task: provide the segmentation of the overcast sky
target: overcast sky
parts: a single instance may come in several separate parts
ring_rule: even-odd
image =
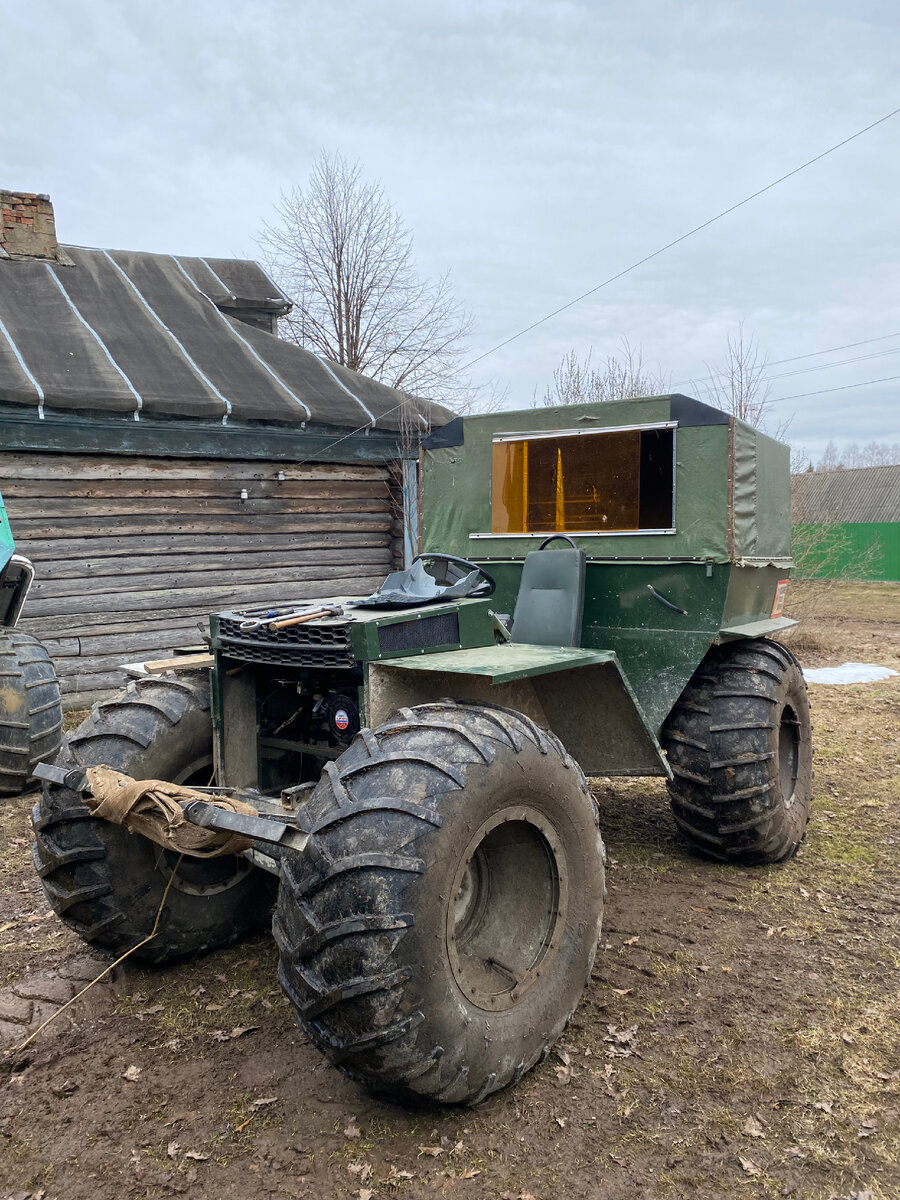
[[[900,7],[889,0],[721,0],[455,0],[445,3],[416,0],[273,0],[253,5],[226,0],[43,0],[38,7],[0,0],[3,61],[0,187],[50,193],[62,242],[187,254],[259,257],[254,238],[283,189],[304,181],[320,148],[339,150],[377,178],[414,233],[418,266],[429,276],[450,270],[456,296],[475,316],[471,358],[900,105]],[[900,267],[897,234],[900,186],[900,115],[477,364],[472,375],[508,389],[507,407],[528,407],[566,351],[615,353],[623,337],[642,348],[646,364],[684,392],[722,361],[727,337],[741,321],[772,361],[870,339],[886,340],[771,368],[771,376],[871,354],[880,356],[773,380],[774,397],[854,385],[846,390],[778,403],[777,412],[793,419],[789,438],[818,457],[827,441],[900,441],[900,382],[855,386],[900,373]]]

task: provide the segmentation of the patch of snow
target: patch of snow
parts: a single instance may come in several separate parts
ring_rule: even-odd
[[[812,669],[803,670],[804,677],[809,683],[826,684],[848,684],[869,682],[883,680],[899,673],[888,668],[870,664],[851,662],[846,662],[839,667]]]

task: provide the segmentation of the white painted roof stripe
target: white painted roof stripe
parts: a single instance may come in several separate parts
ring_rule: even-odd
[[[338,386],[359,405],[362,410],[369,418],[372,426],[376,426],[376,419],[372,413],[367,407],[338,377],[331,368],[326,360],[316,355],[317,359]]]
[[[111,256],[105,249],[101,249],[101,253],[105,256],[122,278],[132,290],[148,313],[166,334],[181,353],[198,378],[209,387],[216,397],[222,401],[226,408],[223,420],[223,424],[232,411],[232,404],[201,369],[178,338],[159,316],[124,270]]]
[[[205,258],[201,257],[200,260],[213,277],[220,285],[228,296],[233,299],[236,298],[234,293],[225,283]]]
[[[111,365],[123,380],[136,402],[134,417],[136,421],[143,404],[142,397],[132,383],[130,379],[114,358],[107,346],[99,335],[86,319],[75,304],[66,290],[62,282],[50,265],[46,263],[46,269],[74,314],[79,321],[94,339]]]
[[[218,308],[194,281],[175,256],[170,256],[177,267],[195,290],[212,304],[213,310],[223,321],[234,337],[238,339],[253,357],[295,403],[303,409],[308,419],[312,418],[312,411],[265,361],[235,327],[227,315],[222,313]]]
[[[39,415],[43,418],[44,393],[38,381],[29,368],[4,323],[0,318],[0,331],[4,336],[23,372],[36,391],[39,403],[38,407]]]

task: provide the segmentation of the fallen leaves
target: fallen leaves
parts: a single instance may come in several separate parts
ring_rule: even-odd
[[[738,1160],[743,1170],[749,1175],[756,1177],[761,1177],[764,1173],[762,1169],[754,1162],[748,1158],[739,1155]]]
[[[242,1037],[247,1034],[258,1030],[260,1026],[239,1026],[233,1027],[230,1031],[218,1030],[213,1030],[210,1035],[215,1041],[224,1042]]]
[[[742,1127],[742,1131],[745,1135],[757,1138],[761,1138],[765,1136],[765,1132],[764,1127],[761,1121],[757,1116],[752,1115],[747,1117]]]
[[[352,1118],[343,1129],[343,1133],[345,1137],[352,1140],[359,1139],[361,1136],[361,1129]]]
[[[141,1076],[143,1068],[136,1065],[129,1065],[123,1073],[123,1078],[129,1082],[136,1082]]]
[[[639,1025],[635,1024],[621,1030],[616,1025],[607,1025],[607,1035],[604,1040],[608,1045],[606,1051],[607,1057],[629,1057],[633,1055],[641,1057],[636,1047],[635,1041]]]

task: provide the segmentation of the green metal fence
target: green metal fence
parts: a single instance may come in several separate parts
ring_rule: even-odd
[[[793,526],[793,554],[795,561],[794,575],[801,578],[851,578],[867,580],[900,581],[900,522],[886,523],[857,523],[813,524],[798,524]]]

